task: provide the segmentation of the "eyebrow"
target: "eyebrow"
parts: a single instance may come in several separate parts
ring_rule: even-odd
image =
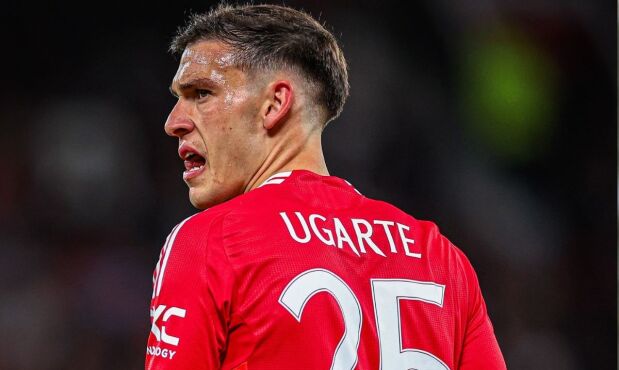
[[[201,85],[205,85],[208,87],[212,87],[217,86],[217,83],[213,80],[207,77],[198,78],[192,79],[186,82],[184,82],[178,85],[178,91],[181,92],[193,89],[197,86]],[[169,87],[170,93],[177,98],[179,94],[175,91],[173,82]]]

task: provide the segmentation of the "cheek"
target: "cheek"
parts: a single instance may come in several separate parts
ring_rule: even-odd
[[[198,130],[205,146],[209,162],[227,162],[248,163],[256,156],[260,157],[260,124],[258,115],[259,111],[254,102],[240,100],[226,109],[221,109],[221,104],[214,104],[204,107],[199,113],[199,119]]]
[[[234,89],[226,90],[224,94],[223,105],[223,110],[230,111],[235,110],[241,106],[245,104],[248,99],[248,95],[246,91]]]
[[[230,97],[230,99],[236,99],[228,106],[227,110],[223,111],[223,115],[227,116],[228,128],[233,135],[250,135],[254,136],[259,134],[260,122],[259,114],[260,110],[256,99],[253,99],[245,97]]]
[[[247,100],[248,96],[246,92],[242,90],[229,90],[225,92],[224,101],[224,108],[229,110],[236,106],[243,104]]]
[[[263,150],[264,144],[261,140],[260,133],[255,128],[256,124],[247,117],[245,120],[236,122],[234,126],[226,128],[226,132],[221,133],[226,137],[222,139],[222,143],[225,139],[226,147],[220,147],[228,156],[228,161],[230,165],[238,168],[243,172],[243,170],[252,170],[254,163],[259,162],[263,160]],[[244,167],[244,169],[240,169],[239,166]]]

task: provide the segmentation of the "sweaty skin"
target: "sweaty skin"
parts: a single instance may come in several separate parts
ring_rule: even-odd
[[[320,139],[322,125],[305,92],[303,80],[290,71],[262,72],[252,74],[233,65],[234,55],[229,46],[217,41],[199,41],[188,46],[183,54],[170,88],[178,99],[165,124],[166,134],[179,138],[179,154],[185,159],[187,154],[194,153],[198,155],[188,159],[183,177],[189,188],[189,197],[192,204],[199,209],[204,209],[220,203],[253,189],[275,173],[297,169],[306,169],[319,174],[328,175],[322,152]]]

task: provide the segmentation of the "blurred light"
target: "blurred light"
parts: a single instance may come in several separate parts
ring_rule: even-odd
[[[47,205],[40,211],[59,224],[82,227],[93,226],[99,228],[112,220],[116,222],[126,216],[135,217],[134,212],[140,208],[130,206],[139,203],[140,198],[149,191],[149,183],[145,180],[144,149],[136,120],[116,104],[95,98],[74,98],[54,101],[40,110],[34,125],[31,152],[37,155],[32,167],[35,188],[33,198],[36,203]],[[59,214],[64,218],[60,223]]]
[[[556,95],[555,81],[552,64],[548,57],[529,40],[516,36],[514,32],[501,31],[493,33],[483,33],[492,35],[487,39],[473,40],[473,47],[467,51],[467,59],[464,64],[465,68],[463,90],[464,111],[468,119],[468,128],[473,136],[500,158],[518,162],[526,161],[543,152],[548,136],[551,131],[555,113]]]

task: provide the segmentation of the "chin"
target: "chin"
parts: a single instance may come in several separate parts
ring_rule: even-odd
[[[204,191],[199,189],[190,187],[189,192],[189,199],[191,204],[196,208],[200,210],[206,209],[215,205],[213,201],[207,195]]]
[[[202,210],[215,206],[228,200],[235,196],[226,196],[226,194],[217,193],[206,189],[190,188],[189,191],[189,199],[192,205],[196,208]]]
[[[200,210],[204,210],[217,204],[207,197],[196,194],[190,190],[189,195],[189,199],[191,204],[196,208]]]
[[[201,210],[205,210],[206,209],[210,207],[206,204],[203,204],[203,203],[190,197],[190,202],[194,208]]]

